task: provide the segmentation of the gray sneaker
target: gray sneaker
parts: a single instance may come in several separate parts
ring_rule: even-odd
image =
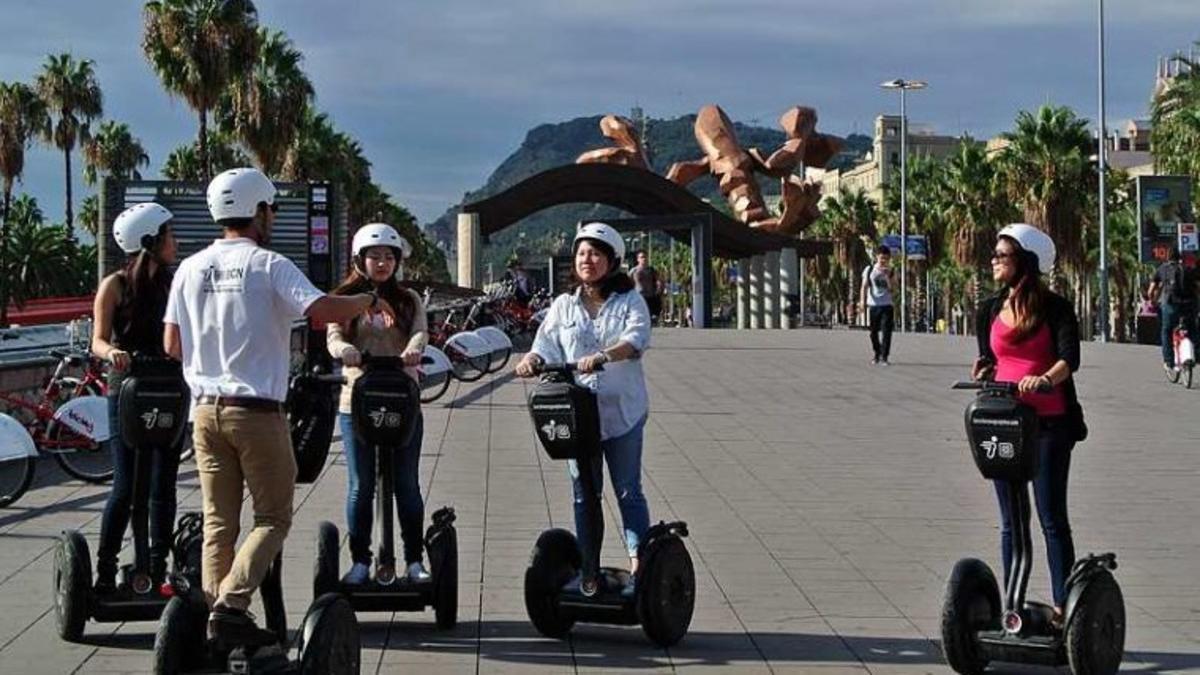
[[[430,580],[430,575],[421,562],[415,562],[408,565],[405,576],[406,580],[413,582],[422,582]]]
[[[349,571],[342,577],[341,582],[347,585],[356,586],[365,584],[370,579],[370,566],[364,563],[354,563]]]

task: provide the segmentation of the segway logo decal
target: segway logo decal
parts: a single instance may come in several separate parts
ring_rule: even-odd
[[[1000,459],[1009,460],[1015,456],[1015,450],[1014,445],[1010,442],[1000,442],[996,436],[992,436],[990,440],[981,441],[980,447],[985,451],[987,459],[995,459],[998,455]]]
[[[548,423],[542,426],[541,430],[545,435],[548,441],[563,440],[571,440],[571,430],[569,426],[565,424],[558,424],[555,420],[551,419]]]
[[[174,413],[168,412],[160,412],[158,408],[154,408],[153,410],[143,413],[140,417],[144,423],[147,430],[151,430],[157,427],[163,429],[168,429],[173,427],[175,422],[175,417]]]
[[[400,413],[394,412],[390,412],[385,408],[381,407],[380,409],[369,413],[372,425],[376,428],[398,428],[401,424],[401,417]]]

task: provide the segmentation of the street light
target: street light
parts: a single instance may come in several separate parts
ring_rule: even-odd
[[[1098,148],[1099,206],[1100,257],[1099,255],[1100,313],[1100,342],[1107,342],[1109,331],[1109,302],[1106,218],[1106,184],[1105,179],[1106,157],[1105,65],[1104,32],[1104,0],[1098,0],[1098,99],[1099,115]]]
[[[900,91],[901,145],[900,157],[901,165],[900,169],[901,177],[901,209],[900,213],[901,239],[901,269],[900,302],[901,306],[900,319],[901,333],[907,330],[906,276],[907,262],[907,206],[906,183],[907,128],[906,115],[906,91],[924,89],[929,85],[923,81],[897,78],[880,84],[882,88]],[[884,159],[880,157],[881,167]]]

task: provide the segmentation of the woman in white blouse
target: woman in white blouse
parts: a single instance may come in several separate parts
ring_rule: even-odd
[[[541,363],[570,362],[578,363],[577,381],[596,393],[599,405],[602,455],[589,462],[596,486],[602,485],[603,464],[606,460],[623,522],[623,532],[633,572],[637,569],[638,545],[649,528],[650,516],[641,485],[641,463],[644,427],[648,412],[648,396],[640,357],[650,343],[651,319],[647,305],[620,266],[625,250],[623,239],[611,226],[594,222],[579,229],[574,241],[574,275],[578,285],[575,291],[556,298],[539,329],[530,352],[515,367],[517,376],[532,377]],[[586,517],[577,462],[568,461],[574,488],[576,533],[581,541],[589,541],[593,533]],[[632,596],[635,587],[631,581],[622,591]]]

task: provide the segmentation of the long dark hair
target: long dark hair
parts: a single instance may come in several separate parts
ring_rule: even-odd
[[[361,256],[355,256],[350,272],[333,291],[333,295],[351,295],[374,291],[397,311],[396,326],[404,334],[410,334],[415,318],[417,307],[410,291],[397,280],[394,275],[378,285],[358,270],[364,265]],[[347,338],[352,342],[355,337],[355,324],[352,319],[347,326]],[[397,255],[397,265],[401,258]]]
[[[131,254],[121,271],[122,280],[125,284],[112,322],[117,335],[150,335],[162,332],[162,312],[167,309],[167,296],[170,291],[170,271],[157,254],[169,226],[163,225],[155,236],[147,242],[144,237],[142,250]]]
[[[625,293],[634,289],[636,285],[629,275],[621,270],[614,250],[606,243],[597,239],[585,239],[604,254],[608,262],[608,271],[605,277],[599,283],[598,288],[601,298],[605,300],[614,293]],[[575,271],[574,260],[572,259],[572,269],[571,276],[573,283],[573,290],[581,287],[585,284]],[[578,243],[573,249],[573,258],[578,249]]]
[[[1036,254],[1023,249],[1015,239],[1006,236],[1001,238],[1011,243],[1015,254],[1014,259],[1016,271],[1008,285],[1009,289],[1008,296],[1010,307],[1016,321],[1013,331],[1013,336],[1016,341],[1022,341],[1033,335],[1045,321],[1050,292],[1039,269],[1039,264]]]

